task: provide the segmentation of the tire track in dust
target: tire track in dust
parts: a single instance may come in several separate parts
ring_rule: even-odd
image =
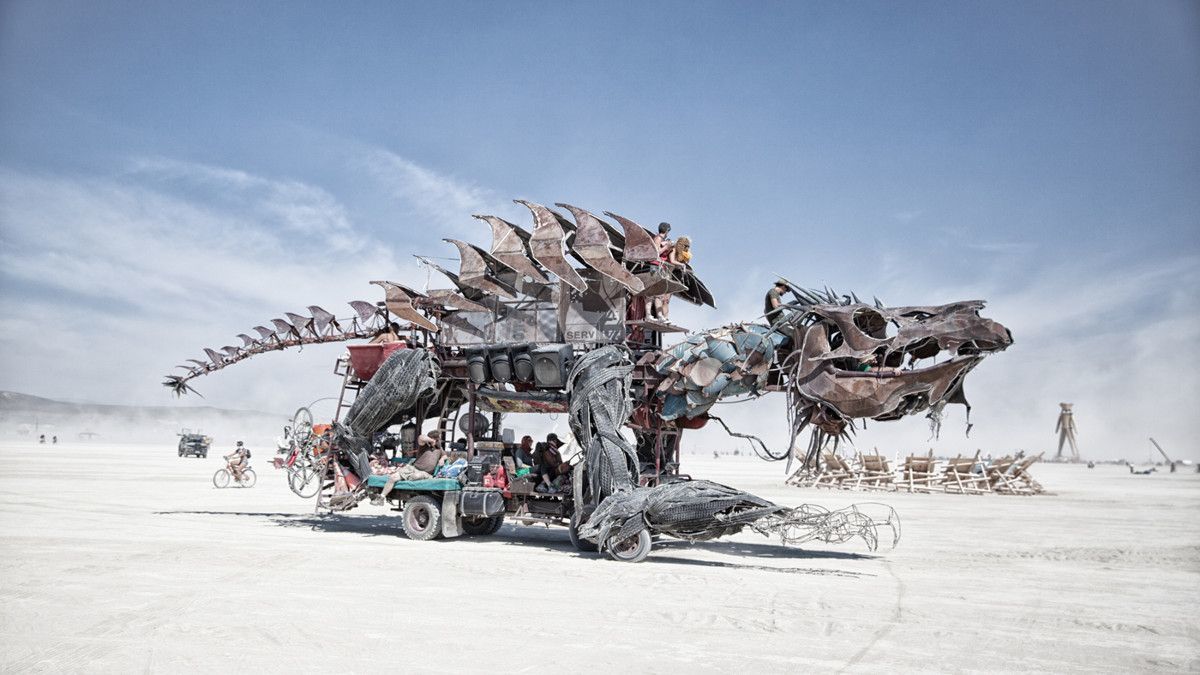
[[[906,585],[894,571],[890,561],[884,560],[884,565],[890,576],[897,581],[896,598],[891,618],[888,623],[876,631],[869,642],[853,656],[847,662],[838,672],[844,672],[860,662],[874,647],[877,643],[885,637],[899,624],[903,608],[902,604],[906,593]]]

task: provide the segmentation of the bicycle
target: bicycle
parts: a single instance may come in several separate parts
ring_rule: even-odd
[[[225,488],[229,486],[232,480],[239,487],[247,488],[252,487],[256,484],[257,477],[253,469],[248,466],[241,470],[240,477],[234,476],[228,467],[219,469],[213,476],[213,483],[216,488]]]

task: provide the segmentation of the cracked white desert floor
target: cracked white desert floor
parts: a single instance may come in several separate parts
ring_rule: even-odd
[[[870,554],[861,543],[785,549],[751,533],[707,544],[657,543],[647,562],[629,565],[573,551],[565,530],[505,525],[496,537],[414,542],[403,537],[391,512],[366,504],[344,516],[313,517],[310,503],[292,495],[264,457],[255,456],[256,488],[215,490],[210,480],[220,459],[179,459],[171,442],[158,447],[81,444],[47,446],[7,442],[0,455],[0,672],[35,672],[573,672],[1042,671],[1200,671],[1200,474],[1186,473],[1132,476],[1121,466],[1034,465],[1033,474],[1054,494],[1038,497],[877,494],[804,490],[783,486],[783,467],[748,458],[685,456],[685,470],[789,505],[810,502],[832,507],[874,500],[896,507],[904,534],[897,549]]]

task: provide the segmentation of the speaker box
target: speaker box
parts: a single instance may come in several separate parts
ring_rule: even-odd
[[[476,384],[484,384],[490,380],[489,376],[488,361],[486,352],[476,352],[470,354],[467,358],[468,370],[468,374],[471,381]]]
[[[490,368],[493,381],[500,383],[509,383],[512,379],[512,363],[510,360],[508,352],[504,350],[500,350],[492,353],[490,357]]]
[[[533,381],[533,361],[531,355],[527,352],[523,351],[516,354],[512,359],[514,375],[517,381],[525,383]]]
[[[530,350],[533,362],[533,376],[535,385],[542,388],[551,388],[558,389],[565,386],[567,376],[573,360],[573,350],[570,344],[560,344],[540,347]]]

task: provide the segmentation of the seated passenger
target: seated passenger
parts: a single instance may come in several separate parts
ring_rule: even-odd
[[[545,443],[538,444],[538,450],[535,471],[538,477],[538,483],[536,490],[540,492],[557,493],[562,483],[561,479],[564,474],[563,467],[567,467],[569,473],[569,466],[564,463],[558,449],[559,443],[556,434],[550,434]]]
[[[431,473],[419,470],[412,464],[392,464],[388,459],[385,452],[380,451],[372,455],[370,462],[371,471],[373,475],[380,475],[388,478],[379,495],[372,498],[372,505],[384,505],[387,496],[398,481],[405,481],[427,479],[432,477]]]
[[[385,344],[398,342],[402,341],[399,335],[399,327],[397,323],[392,322],[387,326],[377,331],[368,344]]]
[[[441,432],[436,429],[427,434],[423,434],[417,438],[416,459],[413,463],[414,468],[426,473],[432,474],[440,463],[444,455],[441,445]]]
[[[515,450],[514,457],[518,469],[532,467],[535,463],[533,455],[534,451],[533,442],[533,437],[526,435],[521,438],[520,446]]]

